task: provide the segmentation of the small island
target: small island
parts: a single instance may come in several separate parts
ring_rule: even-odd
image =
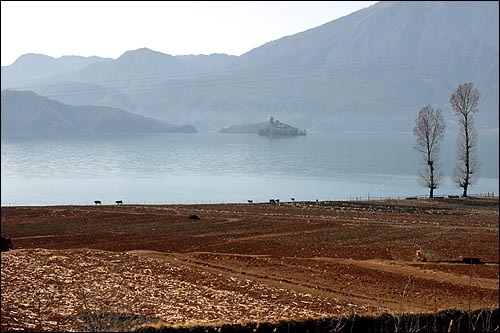
[[[262,136],[275,137],[301,136],[306,135],[306,130],[302,130],[283,123],[278,120],[275,120],[271,115],[269,122],[267,126],[259,130],[258,134]]]
[[[246,134],[256,134],[262,129],[266,127],[268,123],[266,122],[259,122],[261,123],[256,123],[241,125],[232,125],[219,130],[219,133],[227,133]]]

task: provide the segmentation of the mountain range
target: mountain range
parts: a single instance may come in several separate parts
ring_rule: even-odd
[[[38,95],[31,91],[2,90],[1,95],[1,127],[2,135],[45,134],[78,134],[101,133],[139,133],[162,132],[180,132],[191,133],[197,130],[192,126],[176,126],[153,119],[131,113],[117,108],[98,106],[75,106],[66,104]]]
[[[381,2],[315,28],[267,43],[240,56],[221,54],[173,56],[145,48],[128,51],[116,59],[93,57],[63,57],[58,59],[32,54],[22,56],[14,63],[1,69],[2,89],[31,90],[41,95],[69,104],[109,106],[174,124],[190,123],[198,128],[216,130],[229,126],[256,123],[272,115],[307,131],[412,131],[419,109],[428,104],[442,109],[451,131],[457,122],[451,111],[449,97],[459,84],[472,81],[482,94],[475,120],[479,129],[497,129],[499,117],[499,3],[488,1],[389,1]]]

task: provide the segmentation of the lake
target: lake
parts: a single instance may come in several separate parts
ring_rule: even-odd
[[[419,154],[414,148],[415,138],[411,133],[389,134],[378,133],[366,134],[336,134],[310,133],[302,137],[271,139],[253,134],[228,134],[204,132],[193,134],[162,133],[156,134],[73,136],[63,137],[1,137],[1,205],[88,205],[99,199],[105,204],[114,204],[115,200],[122,200],[126,203],[150,204],[177,203],[215,203],[246,202],[249,198],[256,202],[266,202],[273,197],[288,202],[292,197],[298,200],[346,200],[358,197],[402,197],[428,194],[428,189],[419,186],[417,182]],[[499,134],[479,134],[478,155],[480,163],[480,178],[477,184],[469,188],[469,194],[492,192],[499,194]],[[447,133],[442,145],[440,159],[446,180],[434,194],[461,194],[461,190],[449,180],[455,161],[456,134]]]

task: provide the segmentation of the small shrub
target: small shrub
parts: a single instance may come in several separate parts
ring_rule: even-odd
[[[431,252],[422,252],[420,258],[421,261],[423,262],[427,262],[432,261],[433,255]]]

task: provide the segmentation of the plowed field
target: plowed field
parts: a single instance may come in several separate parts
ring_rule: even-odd
[[[13,251],[2,252],[1,281],[1,330],[92,330],[86,313],[99,313],[107,315],[94,320],[109,321],[112,315],[115,330],[128,330],[139,324],[161,320],[170,324],[254,322],[356,314],[405,313],[421,313],[453,308],[463,310],[499,306],[499,198],[448,199],[354,202],[295,202],[275,204],[151,205],[14,207],[1,207],[1,232],[12,239]],[[482,264],[459,263],[465,257],[479,258]],[[426,261],[416,258],[416,250],[421,250]],[[187,219],[195,213],[200,219]]]

